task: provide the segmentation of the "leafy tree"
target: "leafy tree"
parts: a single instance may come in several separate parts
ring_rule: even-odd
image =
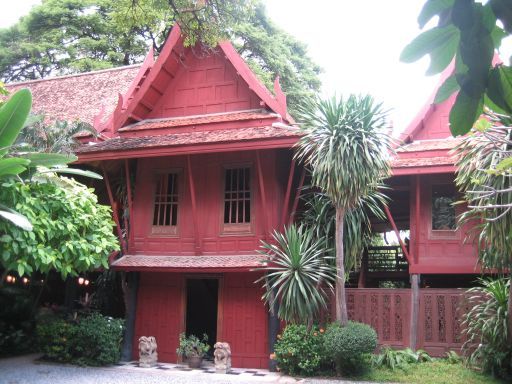
[[[480,121],[478,125],[480,131],[474,130],[472,134],[467,136],[457,149],[458,155],[456,182],[460,189],[465,192],[465,199],[468,203],[469,210],[464,213],[461,218],[462,222],[473,224],[473,230],[479,249],[479,260],[482,266],[486,269],[498,270],[504,273],[508,273],[512,282],[512,243],[511,239],[512,219],[512,174],[508,165],[512,158],[512,129],[510,124],[512,119],[494,115],[490,115],[487,120]],[[508,340],[512,345],[512,316],[508,315]],[[508,314],[512,313],[512,288],[509,283]]]
[[[429,53],[431,61],[427,74],[432,75],[443,71],[455,58],[455,68],[453,73],[444,83],[437,93],[435,102],[440,103],[458,91],[455,103],[451,110],[449,120],[453,136],[466,134],[482,113],[485,106],[498,113],[512,114],[512,67],[500,63],[493,66],[494,50],[500,47],[502,39],[512,32],[512,16],[510,0],[488,0],[485,4],[472,0],[427,0],[418,18],[420,28],[424,27],[435,15],[439,16],[438,25],[424,32],[414,39],[402,52],[401,61],[412,62]]]
[[[382,108],[382,104],[376,104],[371,96],[358,96],[352,95],[347,98],[333,98],[326,100],[314,99],[303,107],[301,115],[305,134],[298,143],[296,157],[304,161],[305,165],[310,168],[313,186],[320,188],[331,201],[336,210],[336,234],[335,238],[337,274],[336,283],[336,319],[344,325],[348,323],[345,288],[344,222],[348,211],[358,206],[362,200],[376,190],[383,179],[389,175],[390,170],[386,151],[391,150],[389,137],[382,131],[386,123],[386,113]]]
[[[27,231],[12,225],[5,221],[0,221],[0,252],[2,256],[0,264],[3,269],[17,271],[20,276],[38,271],[45,274],[51,270],[59,271],[63,278],[100,267],[108,267],[107,259],[111,252],[118,249],[118,242],[112,231],[112,223],[110,207],[98,205],[96,196],[92,190],[71,179],[54,176],[57,180],[52,182],[36,181],[25,183],[18,181],[5,181],[0,190],[0,201],[4,201],[13,206],[32,223],[33,231]]]
[[[0,30],[0,77],[9,82],[42,78],[52,75],[74,73],[132,64],[141,62],[150,46],[159,53],[173,25],[178,21],[187,36],[185,43],[191,45],[201,41],[196,53],[201,55],[203,50],[210,51],[219,39],[230,38],[238,50],[269,88],[276,75],[280,75],[283,89],[287,94],[292,114],[297,103],[303,96],[315,94],[320,88],[319,69],[308,56],[305,45],[275,26],[267,17],[263,4],[258,0],[251,1],[233,0],[224,1],[160,0],[45,0],[41,5],[33,8],[29,14],[12,27]]]
[[[263,296],[264,301],[272,308],[275,302],[279,302],[278,317],[286,322],[297,323],[311,323],[320,309],[327,307],[326,297],[328,290],[333,288],[334,274],[333,268],[328,263],[325,255],[326,251],[322,239],[316,239],[312,231],[303,226],[290,225],[282,234],[274,230],[272,243],[263,242],[261,253],[266,256],[268,264],[264,269],[267,273],[257,281],[264,283],[265,292]]]

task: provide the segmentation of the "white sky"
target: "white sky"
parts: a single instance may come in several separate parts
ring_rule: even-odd
[[[403,47],[419,34],[416,18],[426,0],[266,0],[269,15],[276,24],[308,45],[310,57],[324,69],[322,76],[324,95],[358,93],[370,93],[392,110],[391,118],[397,131],[403,130],[425,103],[438,82],[438,76],[428,77],[424,75],[429,62],[427,57],[413,64],[401,64],[398,58]],[[11,1],[1,0],[0,28],[14,24],[21,15],[27,14],[32,5],[39,3],[39,0],[19,0]]]

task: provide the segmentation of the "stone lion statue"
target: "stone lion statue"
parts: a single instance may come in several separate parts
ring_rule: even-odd
[[[155,337],[151,336],[143,336],[139,338],[139,366],[146,368],[155,366],[157,362],[157,345]]]
[[[216,371],[226,373],[231,369],[231,350],[229,344],[225,342],[217,342],[214,346],[215,349],[214,354],[214,360]]]

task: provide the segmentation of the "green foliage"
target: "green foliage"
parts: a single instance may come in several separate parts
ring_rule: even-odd
[[[354,378],[358,381],[385,383],[383,382],[416,384],[504,384],[509,383],[469,369],[461,364],[451,364],[445,359],[435,359],[434,361],[421,364],[410,364],[401,369],[392,370],[385,367],[375,367],[371,370],[367,370]]]
[[[377,335],[374,329],[368,325],[360,323],[349,321],[346,326],[342,326],[336,323],[331,324],[327,329],[324,337],[325,343],[325,349],[328,356],[332,356],[335,361],[338,373],[351,374],[361,371],[365,364],[367,356],[374,351],[377,346]]]
[[[66,362],[83,365],[99,366],[113,364],[119,361],[121,344],[124,326],[122,319],[113,319],[94,312],[75,321],[68,321],[58,318],[53,318],[37,325],[38,345],[45,358],[55,361]]]
[[[382,208],[387,202],[387,197],[377,189],[363,198],[356,207],[347,211],[344,221],[344,260],[346,271],[350,271],[359,265],[362,252],[365,248],[371,244],[374,237],[371,229],[370,216],[373,216],[383,220],[386,218]],[[335,238],[336,214],[335,209],[331,202],[324,194],[317,192],[311,192],[303,196],[305,209],[299,220],[308,228],[314,232],[314,238],[322,240],[324,249],[329,250],[334,250],[335,246]]]
[[[465,137],[461,143],[456,149],[458,157],[457,166],[456,184],[464,194],[464,198],[468,203],[469,209],[460,217],[460,224],[469,224],[474,229],[470,234],[476,236],[476,242],[479,248],[479,260],[484,268],[491,268],[504,271],[512,267],[512,243],[510,239],[510,228],[512,228],[512,213],[509,208],[512,204],[512,180],[509,170],[500,170],[496,168],[511,156],[512,131],[509,124],[509,119],[502,116],[490,115],[491,124],[483,127],[481,131],[473,130],[471,134]]]
[[[199,339],[197,336],[193,335],[186,336],[186,333],[181,333],[179,337],[179,345],[175,352],[179,355],[186,357],[198,357],[202,358],[206,354],[210,348],[210,346],[208,343],[208,338],[207,334],[203,334],[203,338]]]
[[[387,112],[370,95],[362,96],[351,95],[346,98],[341,97],[324,100],[319,99],[308,101],[301,107],[300,119],[304,133],[297,147],[296,157],[304,161],[311,171],[312,185],[320,188],[331,201],[336,208],[351,209],[361,204],[361,200],[368,196],[380,186],[382,180],[389,176],[390,168],[386,151],[391,150],[390,139],[385,132]]]
[[[107,365],[116,363],[120,360],[121,345],[124,327],[124,319],[115,319],[103,316],[97,313],[93,313],[80,319],[73,336],[72,345],[72,352],[75,357],[74,362],[83,365]]]
[[[275,345],[275,350],[273,358],[277,361],[278,366],[281,371],[287,374],[296,375],[305,375],[307,376],[316,374],[321,367],[327,360],[324,349],[324,332],[316,327],[309,329],[304,325],[294,324],[288,324],[284,330],[282,335],[278,336],[278,340]]]
[[[33,231],[25,231],[0,220],[0,252],[2,256],[0,261],[2,268],[17,271],[20,276],[38,271],[45,273],[53,269],[57,271],[64,277],[100,267],[108,268],[107,258],[110,253],[119,248],[117,240],[112,231],[113,224],[109,207],[97,205],[97,199],[92,190],[73,180],[61,178],[57,178],[60,184],[52,183],[34,182],[26,184],[14,181],[3,182],[0,192],[0,200],[15,208],[29,219],[34,227]]]
[[[185,45],[192,45],[200,41],[202,46],[194,48],[199,56],[211,50],[219,40],[228,38],[235,43],[235,47],[270,90],[274,79],[278,74],[292,114],[296,113],[296,106],[304,97],[311,96],[320,90],[319,67],[308,57],[306,46],[293,37],[277,27],[269,20],[262,2],[258,0],[227,0],[220,2],[201,2],[190,0],[49,0],[33,8],[30,13],[10,28],[0,30],[0,77],[10,82],[31,79],[44,78],[50,75],[75,73],[137,63],[143,60],[149,47],[159,53],[173,25],[178,21],[185,37]]]
[[[455,59],[455,71],[445,82],[436,96],[436,102],[441,102],[457,91],[459,92],[449,117],[452,134],[455,136],[467,133],[482,113],[484,104],[495,112],[512,114],[512,68],[506,65],[492,65],[494,50],[500,47],[502,39],[512,32],[512,17],[509,0],[491,0],[483,3],[472,0],[427,0],[418,18],[420,29],[436,15],[440,17],[438,25],[420,34],[402,51],[401,60],[405,62],[413,62],[429,53],[431,61],[427,74],[436,74],[441,72]]]
[[[434,360],[423,350],[414,351],[409,348],[398,350],[393,349],[389,347],[384,347],[378,355],[372,355],[372,365],[378,367],[385,367],[393,370],[397,368],[404,369],[410,364],[413,364],[423,362],[431,362]]]
[[[457,352],[453,351],[449,351],[445,353],[446,361],[451,364],[459,364],[463,362],[463,359]]]
[[[303,135],[298,143],[295,156],[310,169],[312,186],[317,187],[329,198],[336,211],[335,232],[337,278],[336,285],[336,319],[344,324],[348,321],[345,301],[345,273],[344,236],[343,229],[347,212],[361,206],[365,199],[372,198],[384,179],[389,175],[390,169],[387,153],[392,150],[389,136],[384,131],[387,112],[383,110],[382,104],[377,104],[371,96],[360,96],[350,95],[347,99],[334,97],[326,100],[314,99],[305,101],[300,110],[300,119],[303,124]]]
[[[16,145],[19,150],[28,151],[34,151],[48,153],[72,154],[80,144],[74,136],[80,133],[89,133],[96,137],[97,132],[90,124],[77,121],[70,122],[58,120],[53,122],[49,122],[45,120],[43,115],[38,115],[33,117],[31,124],[28,124],[20,133],[16,141]]]
[[[472,295],[469,300],[472,307],[463,319],[464,330],[467,340],[462,347],[468,359],[469,364],[480,368],[485,372],[507,379],[512,378],[512,346],[509,341],[507,322],[509,314],[507,304],[509,292],[510,280],[503,278],[498,279],[480,279],[482,286],[469,289],[468,293]]]
[[[68,322],[63,319],[56,318],[46,322],[37,324],[36,331],[38,347],[45,357],[49,360],[61,362],[68,362],[72,361],[72,344],[76,328],[76,324]]]
[[[291,225],[281,233],[274,231],[272,235],[273,239],[271,243],[262,242],[260,253],[267,257],[267,266],[263,268],[267,273],[257,281],[262,282],[265,292],[262,298],[272,308],[275,302],[279,302],[278,317],[286,322],[298,323],[311,321],[319,310],[326,308],[326,299],[328,291],[333,289],[334,270],[328,262],[325,254],[330,252],[324,248],[324,243],[320,240],[314,238],[313,232],[302,226]]]
[[[0,287],[0,356],[11,356],[15,354],[30,351],[34,324],[34,307],[32,298],[30,294],[27,290],[18,289],[14,287]]]

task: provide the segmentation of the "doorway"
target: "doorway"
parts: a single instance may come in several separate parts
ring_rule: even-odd
[[[203,334],[208,334],[208,344],[211,346],[208,355],[213,355],[213,345],[215,344],[217,337],[218,294],[219,284],[219,280],[214,278],[204,279],[206,278],[188,278],[186,281],[186,335],[195,335],[202,340]]]

